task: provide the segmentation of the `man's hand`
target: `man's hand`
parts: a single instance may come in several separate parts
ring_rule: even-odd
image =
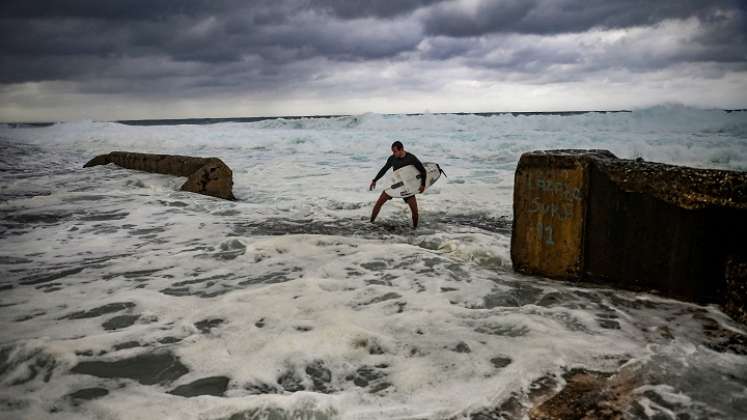
[[[425,187],[426,186],[422,185],[419,188],[419,192],[422,193],[424,191]]]
[[[371,181],[370,185],[369,186],[369,191],[371,191],[375,188],[376,184],[376,182],[375,181]]]

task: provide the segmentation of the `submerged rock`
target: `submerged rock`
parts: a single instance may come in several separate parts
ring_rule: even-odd
[[[187,397],[192,397],[202,395],[223,396],[227,388],[230,378],[223,376],[216,376],[199,379],[188,384],[181,385],[168,392],[169,394]]]
[[[293,370],[288,370],[278,378],[277,382],[285,391],[293,393],[304,390],[303,381]]]
[[[489,359],[491,363],[495,368],[501,369],[509,365],[512,361],[512,359],[508,357],[500,356]]]
[[[150,385],[160,383],[168,383],[173,381],[189,372],[188,368],[182,364],[179,358],[171,353],[150,353],[113,361],[85,361],[79,363],[71,369],[71,373],[85,374],[105,378],[127,378],[135,380],[144,385]]]
[[[194,323],[195,327],[199,330],[204,334],[208,334],[214,328],[216,328],[225,322],[223,319],[216,318],[212,319],[207,319],[199,321]]]
[[[82,311],[74,312],[65,316],[59,319],[80,319],[91,318],[100,316],[111,313],[117,312],[135,307],[135,304],[131,302],[116,302],[103,305],[87,311]]]
[[[103,397],[109,394],[109,392],[107,389],[96,387],[91,388],[85,388],[71,393],[66,396],[72,400],[74,405],[79,405],[83,401],[88,401]]]
[[[325,365],[323,361],[315,361],[307,366],[305,369],[306,374],[311,378],[313,385],[313,390],[317,392],[326,393],[331,392],[330,385],[332,378],[331,372]]]
[[[135,315],[122,315],[116,316],[104,322],[101,326],[106,330],[115,330],[125,328],[133,325],[140,317],[139,313]]]

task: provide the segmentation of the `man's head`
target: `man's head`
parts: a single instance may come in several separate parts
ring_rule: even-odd
[[[394,156],[401,159],[405,156],[405,152],[403,144],[399,141],[395,141],[392,145],[391,148],[393,156]]]

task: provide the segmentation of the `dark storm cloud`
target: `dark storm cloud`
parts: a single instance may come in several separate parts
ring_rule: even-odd
[[[744,13],[745,5],[739,0],[693,0],[684,2],[673,0],[657,1],[631,0],[477,0],[468,2],[457,1],[439,4],[428,10],[423,20],[426,32],[430,34],[457,37],[468,37],[494,33],[554,34],[586,31],[593,28],[622,28],[652,25],[667,19],[680,19],[696,16],[704,20],[717,18],[719,12],[725,10],[738,10]]]
[[[379,1],[347,0],[211,0],[31,1],[5,0],[0,5],[0,84],[50,80],[79,82],[81,91],[134,91],[167,95],[173,92],[242,89],[249,91],[285,87],[322,78],[328,71],[346,63],[364,63],[371,60],[453,63],[475,69],[524,74],[528,78],[559,66],[567,70],[557,71],[557,77],[583,78],[584,73],[613,68],[647,71],[687,62],[727,63],[723,68],[741,68],[745,62],[745,4],[737,0],[648,1],[620,0],[485,0],[463,1],[425,0]],[[697,18],[699,33],[665,51],[647,50],[648,39],[630,38],[590,49],[576,41],[551,41],[564,35],[596,29],[651,27],[673,19]]]
[[[120,20],[136,20],[145,19],[152,20],[167,19],[175,15],[188,15],[192,16],[213,13],[222,13],[231,7],[241,5],[239,0],[144,0],[109,1],[95,0],[49,0],[45,1],[5,0],[0,5],[0,18],[47,18],[72,17]]]
[[[392,17],[412,12],[420,8],[431,5],[443,2],[447,0],[409,0],[387,1],[355,0],[311,0],[309,3],[311,7],[326,11],[342,18],[377,17],[382,18]]]

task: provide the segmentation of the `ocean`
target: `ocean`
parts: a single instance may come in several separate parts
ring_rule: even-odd
[[[747,331],[713,306],[699,306],[657,296],[520,275],[512,271],[509,253],[514,169],[522,152],[545,149],[607,149],[619,156],[704,168],[747,171],[747,113],[663,106],[629,112],[549,114],[445,114],[336,116],[323,118],[101,122],[86,121],[36,125],[0,124],[0,418],[22,419],[456,419],[523,418],[543,398],[562,388],[568,371],[635,372],[624,414],[628,418],[745,418],[747,414]],[[114,150],[221,158],[233,170],[235,202],[177,191],[184,179],[108,166],[81,168],[90,158]],[[408,206],[399,199],[386,203],[375,225],[367,220],[382,186],[370,192],[367,185],[384,163],[395,139],[423,161],[438,162],[447,174],[418,199],[421,226],[412,230]]]

